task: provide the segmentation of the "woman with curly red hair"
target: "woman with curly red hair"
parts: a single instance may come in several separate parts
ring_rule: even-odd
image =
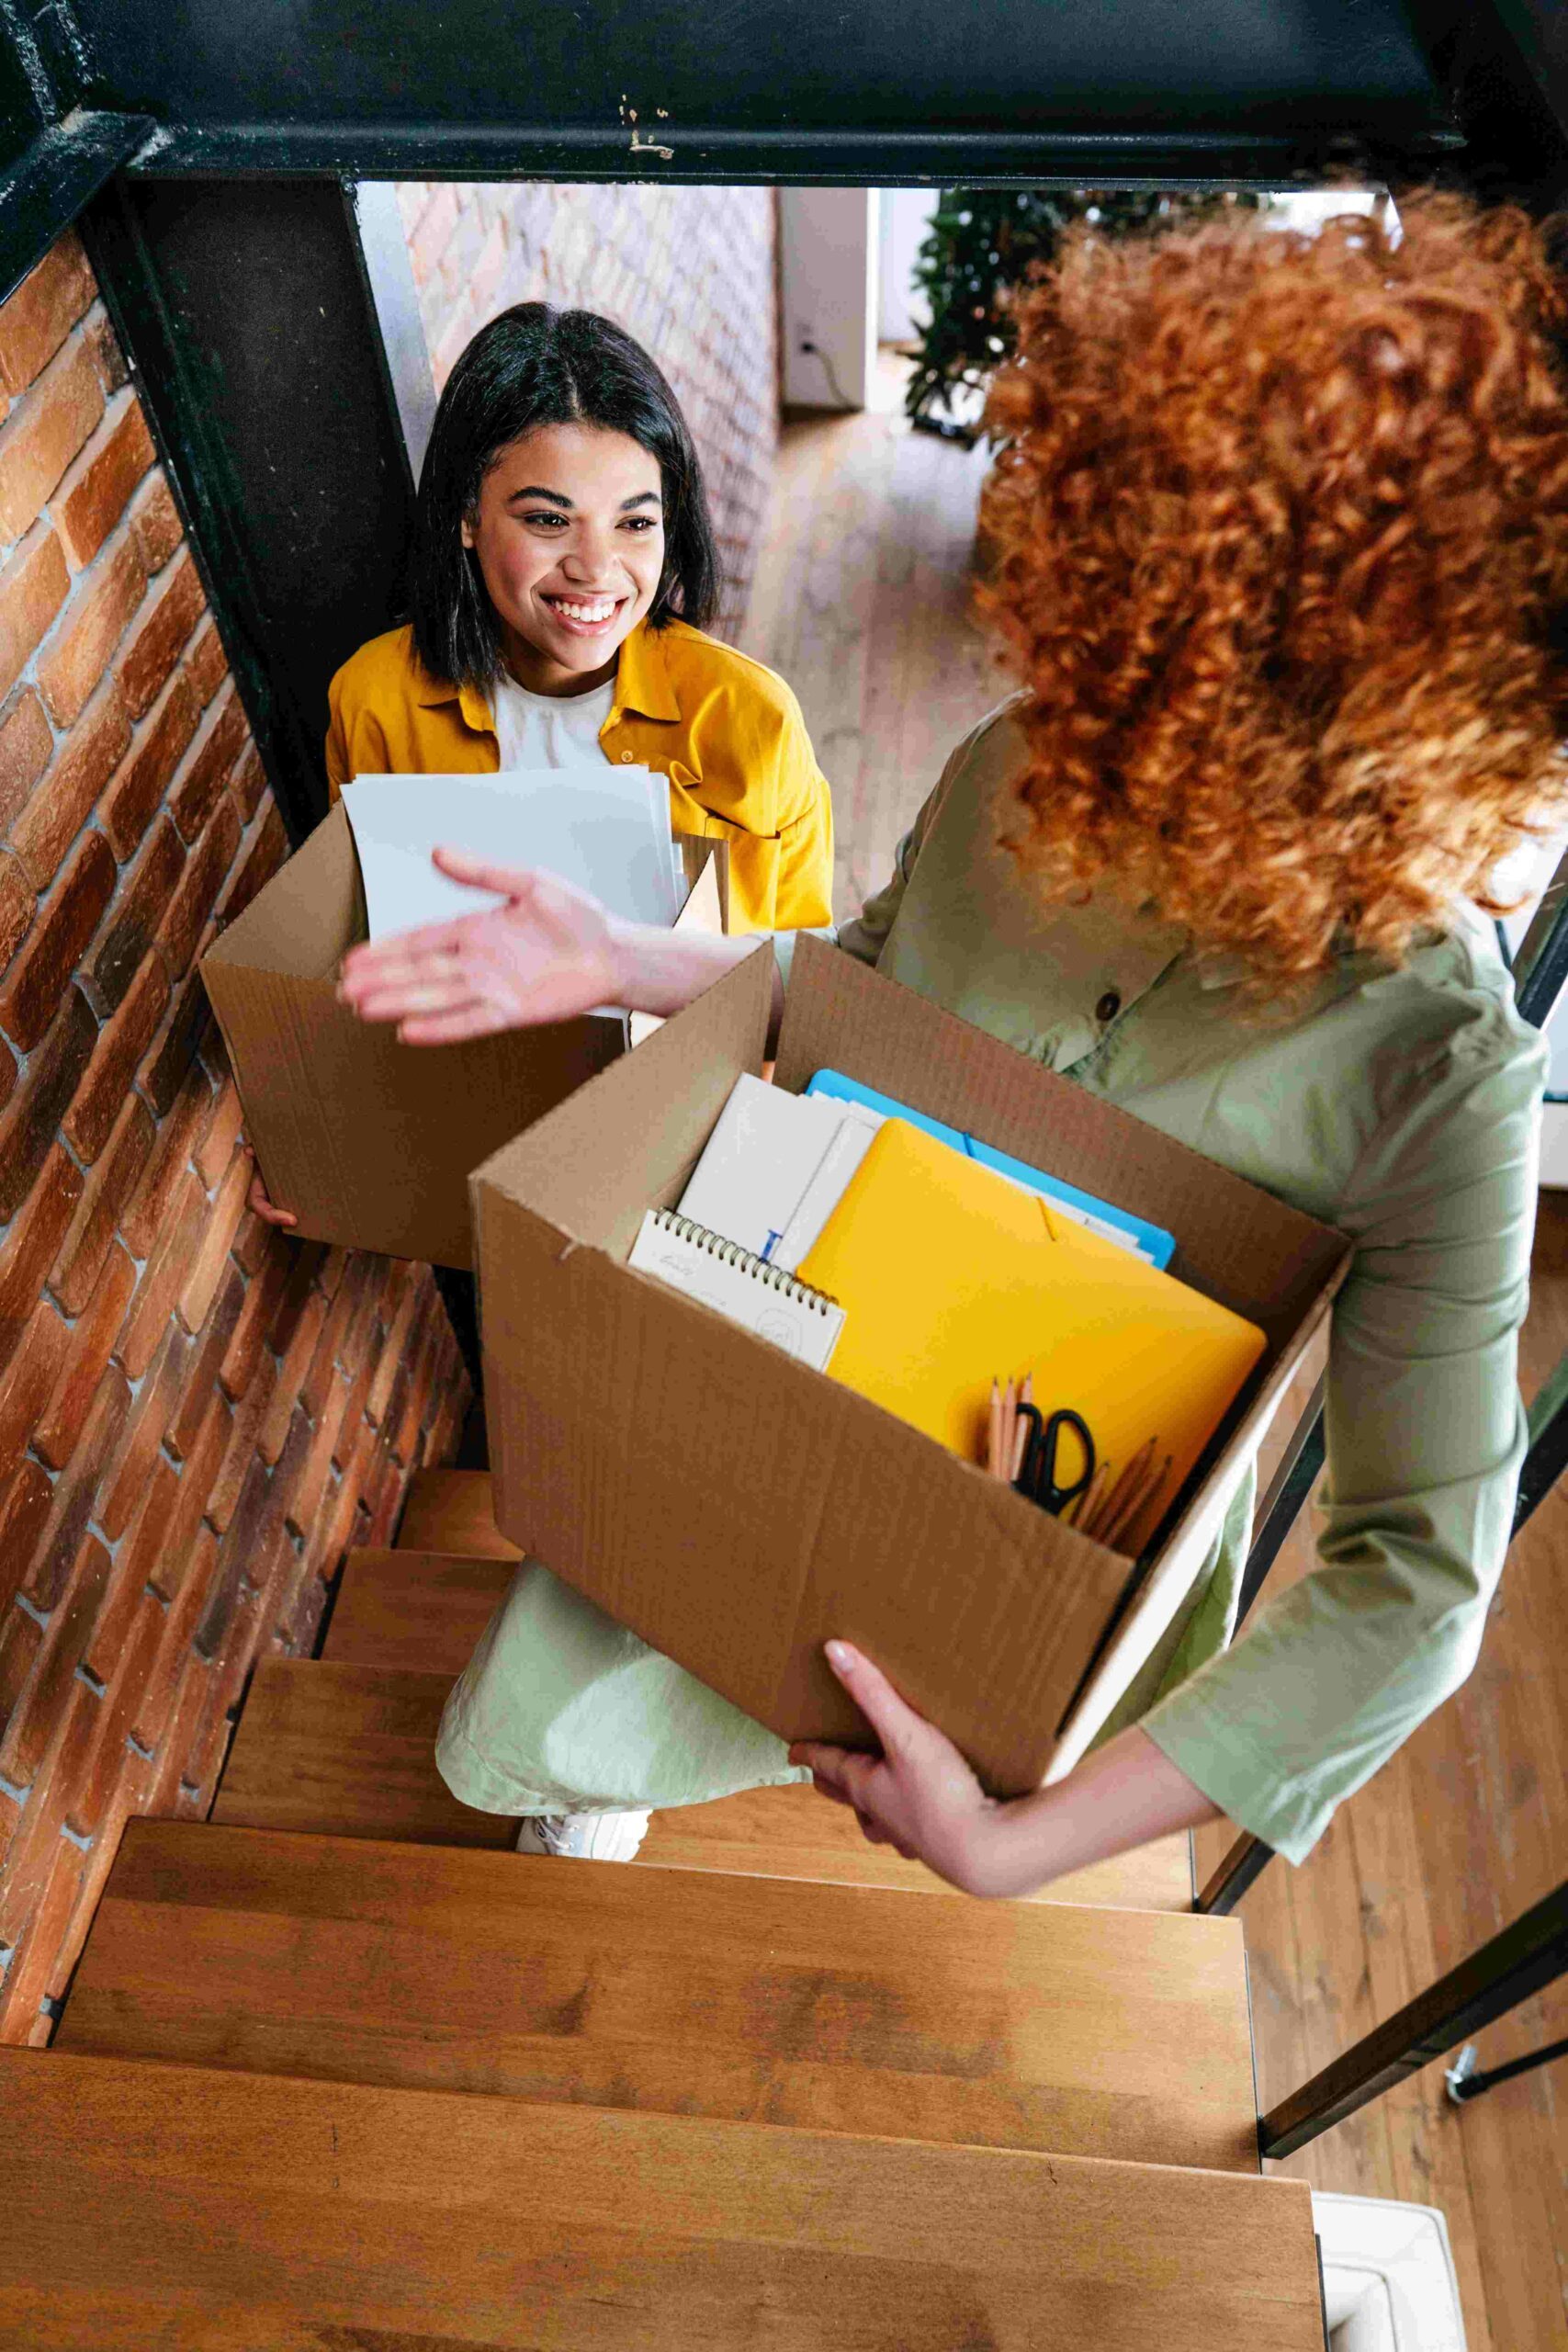
[[[842,948],[1351,1237],[1354,1260],[1333,1312],[1326,1392],[1327,1471],[1318,1566],[1230,1641],[1252,1510],[1250,1474],[1235,1495],[1221,1536],[1105,1741],[1060,1783],[1007,1804],[989,1803],[952,1746],[906,1707],[871,1663],[832,1644],[833,1663],[883,1738],[880,1758],[805,1747],[788,1758],[884,1838],[976,1894],[1013,1894],[1156,1836],[1224,1815],[1292,1858],[1471,1668],[1506,1550],[1524,1440],[1515,1344],[1527,1297],[1544,1048],[1518,1014],[1490,924],[1498,864],[1567,806],[1568,396],[1556,346],[1565,311],[1540,232],[1521,215],[1428,195],[1406,204],[1399,234],[1358,216],[1307,240],[1237,217],[1147,240],[1077,239],[1020,304],[1017,355],[992,398],[1002,448],[986,500],[995,565],[983,602],[1021,672],[1021,690],[958,747],[898,852],[893,879],[837,937]],[[510,894],[503,908],[355,953],[344,973],[349,1000],[415,1041],[468,1035],[612,1001],[669,1013],[754,944],[632,932],[542,876],[501,876],[449,857],[448,872]],[[504,1616],[452,1701],[440,1760],[460,1795],[524,1812],[547,1736],[567,1713],[571,1671],[508,1675]],[[732,1758],[709,1711],[696,1787],[605,1707],[573,1714],[598,1804],[674,1803],[784,1772],[784,1750],[737,1715]],[[660,1659],[672,1724],[689,1677]]]

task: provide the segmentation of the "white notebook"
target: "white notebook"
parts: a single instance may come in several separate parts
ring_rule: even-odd
[[[817,1369],[826,1370],[844,1324],[844,1310],[827,1296],[726,1238],[671,1209],[647,1212],[628,1260],[629,1268],[651,1275]]]
[[[800,1238],[798,1224],[803,1206],[820,1191],[824,1169],[831,1162],[837,1172],[837,1187],[820,1206],[817,1229],[832,1210],[880,1123],[874,1113],[862,1115],[839,1100],[792,1093],[745,1072],[739,1078],[680,1201],[682,1215],[740,1244],[758,1257],[791,1272],[816,1238],[815,1230]]]

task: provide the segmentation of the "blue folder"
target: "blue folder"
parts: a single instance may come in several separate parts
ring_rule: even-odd
[[[1112,1238],[1119,1237],[1144,1260],[1163,1271],[1176,1249],[1174,1236],[1146,1220],[1100,1199],[989,1146],[960,1129],[939,1121],[831,1070],[817,1071],[804,1091],[863,1104],[883,1115],[899,1118],[1017,1182],[1045,1196]]]

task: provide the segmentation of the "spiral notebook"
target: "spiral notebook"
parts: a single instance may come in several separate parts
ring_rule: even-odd
[[[826,1371],[844,1324],[844,1311],[829,1296],[692,1219],[669,1209],[647,1212],[627,1261],[630,1268],[651,1275],[815,1368]]]

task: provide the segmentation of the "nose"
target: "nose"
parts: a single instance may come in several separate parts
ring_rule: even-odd
[[[561,569],[574,584],[585,588],[604,586],[612,582],[615,574],[615,544],[611,528],[584,518],[563,559]]]

